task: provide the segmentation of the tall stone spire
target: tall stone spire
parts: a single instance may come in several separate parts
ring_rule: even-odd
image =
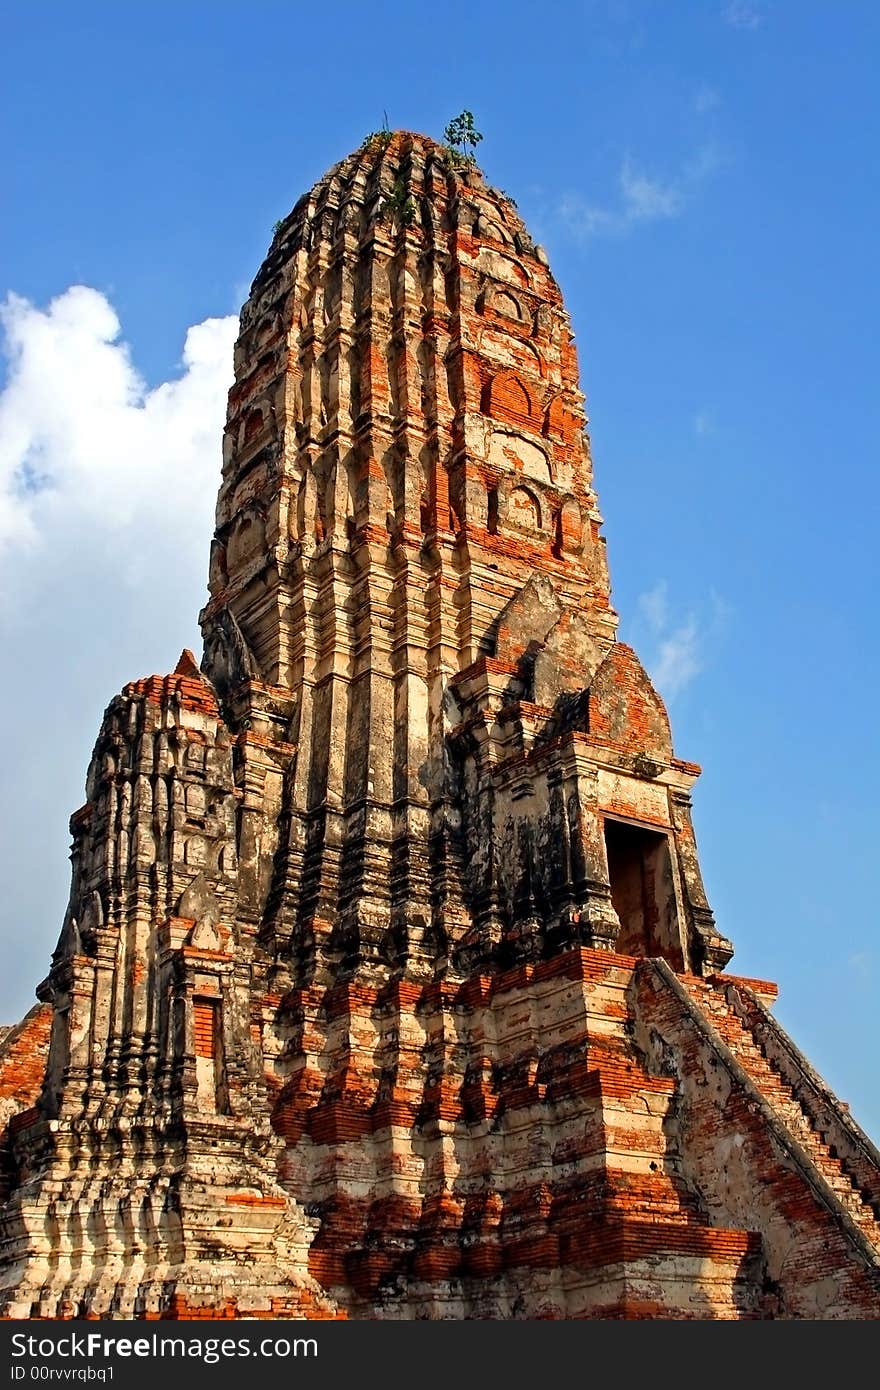
[[[731,951],[714,932],[691,846],[687,793],[697,770],[673,757],[665,711],[631,652],[614,644],[616,630],[570,323],[543,251],[534,245],[510,201],[424,136],[377,137],[329,173],[281,224],[243,312],[229,411],[208,604],[202,616],[206,669],[234,729],[249,728],[240,746],[247,794],[241,810],[249,880],[241,904],[297,980],[337,978],[367,959],[427,976],[451,962],[511,960],[553,941],[611,945],[620,933],[598,817],[611,809],[675,831],[662,848],[665,899],[653,924],[622,924],[634,951],[655,947],[677,964],[724,963]],[[267,832],[267,795],[280,811]]]
[[[3,1206],[0,1215],[0,1308],[10,1316],[536,1317],[869,1317],[879,1307],[880,1157],[769,1013],[775,986],[723,974],[733,949],[716,927],[701,882],[689,810],[697,767],[674,756],[666,710],[632,650],[617,640],[575,352],[559,288],[510,201],[447,149],[417,134],[384,132],[338,165],[281,222],[242,313],[224,443],[201,666],[186,652],[171,675],[134,681],[108,706],[89,769],[86,805],[74,815],[71,900],[38,1006],[0,1044]]]

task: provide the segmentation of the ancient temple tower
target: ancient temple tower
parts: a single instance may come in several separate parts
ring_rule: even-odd
[[[73,816],[72,899],[38,1006],[0,1045],[4,1204],[0,1212],[0,1297],[7,1316],[112,1316],[861,1318],[880,1314],[880,1156],[769,1013],[775,987],[724,973],[733,949],[714,923],[701,880],[689,809],[698,767],[674,755],[666,711],[632,649],[618,642],[574,348],[558,285],[509,200],[443,147],[419,135],[382,134],[335,167],[281,222],[243,310],[225,436],[201,666],[186,652],[172,675],[135,681],[109,704],[88,773],[86,805]]]

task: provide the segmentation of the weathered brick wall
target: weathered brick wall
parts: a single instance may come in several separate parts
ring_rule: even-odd
[[[9,1124],[13,1117],[34,1106],[42,1086],[48,1056],[52,1022],[52,1008],[47,1004],[41,1003],[33,1006],[21,1022],[5,1029],[0,1045],[0,1144],[7,1144]]]
[[[721,1317],[755,1316],[761,1305],[760,1245],[746,1230],[711,1229],[693,1194],[682,1181],[668,1136],[674,1082],[647,1074],[627,1037],[627,989],[636,961],[606,952],[580,950],[458,986],[375,992],[350,988],[288,1000],[289,1017],[300,1017],[303,1031],[294,1040],[299,1065],[276,1105],[275,1124],[288,1143],[283,1181],[320,1211],[321,1226],[310,1255],[310,1269],[355,1316],[630,1316]]]
[[[646,962],[639,971],[635,993],[635,1037],[653,1066],[674,1077],[678,1093],[677,1124],[682,1137],[683,1172],[714,1222],[747,1222],[761,1237],[766,1255],[765,1286],[769,1311],[775,1316],[803,1318],[880,1317],[880,1227],[853,1189],[852,1200],[865,1209],[855,1221],[842,1196],[847,1181],[836,1163],[831,1176],[823,1161],[821,1137],[802,1123],[796,1098],[781,1078],[773,1077],[722,998],[712,999],[712,987],[693,981],[694,998],[655,962]]]

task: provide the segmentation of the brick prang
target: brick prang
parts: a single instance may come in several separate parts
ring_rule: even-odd
[[[559,288],[509,198],[431,139],[404,131],[376,135],[327,173],[280,224],[242,312],[224,440],[200,663],[185,651],[172,674],[133,681],[108,705],[88,771],[86,804],[73,815],[71,899],[37,1006],[0,1039],[0,1314],[12,1318],[873,1318],[880,1309],[880,1156],[771,1015],[775,986],[724,973],[734,949],[715,923],[702,882],[690,810],[699,766],[675,756],[666,708],[632,649],[618,640],[573,337]]]

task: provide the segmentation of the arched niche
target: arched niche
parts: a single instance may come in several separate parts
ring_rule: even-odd
[[[265,528],[262,518],[253,513],[246,513],[235,522],[227,546],[227,563],[229,568],[238,567],[251,558],[262,548],[265,538]]]
[[[495,418],[531,422],[533,417],[533,403],[531,393],[520,376],[508,370],[502,370],[494,375],[483,390],[481,404],[483,412]]]
[[[488,459],[491,465],[500,472],[521,473],[547,485],[552,481],[549,463],[544,450],[536,443],[520,434],[505,430],[494,430],[489,442]]]
[[[507,516],[508,524],[528,533],[536,533],[541,530],[542,514],[540,502],[534,492],[523,486],[512,487],[508,497]]]
[[[558,555],[578,553],[582,549],[583,539],[583,523],[580,505],[574,497],[567,497],[563,501],[555,517],[553,552]]]
[[[519,322],[524,321],[525,315],[519,299],[511,292],[500,288],[491,295],[490,306],[493,311],[503,317]]]
[[[564,435],[565,417],[565,410],[562,396],[556,396],[548,404],[544,413],[543,432],[544,436],[560,438]]]
[[[218,540],[213,539],[211,543],[209,569],[209,584],[212,590],[223,587],[228,580],[227,548]]]
[[[473,225],[472,231],[475,236],[495,241],[510,248],[513,244],[513,238],[500,223],[481,212],[477,217]]]
[[[479,270],[484,272],[489,278],[517,287],[528,288],[529,278],[526,268],[520,261],[483,244],[478,250],[477,264]]]
[[[245,417],[243,428],[242,442],[246,444],[257,438],[264,428],[264,415],[261,407],[255,407],[249,411]]]

